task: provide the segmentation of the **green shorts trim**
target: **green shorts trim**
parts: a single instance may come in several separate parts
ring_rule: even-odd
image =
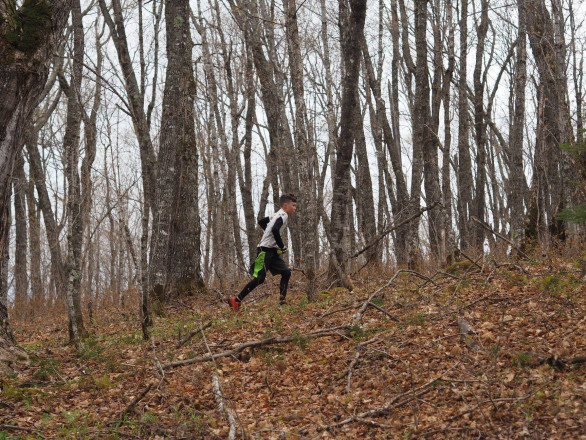
[[[261,251],[257,256],[254,265],[253,277],[257,278],[259,274],[260,271],[264,269],[264,265],[265,261],[266,253],[265,251]]]

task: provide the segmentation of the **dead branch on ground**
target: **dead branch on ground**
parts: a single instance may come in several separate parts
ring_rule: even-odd
[[[229,427],[228,440],[234,440],[236,435],[236,422],[233,411],[225,403],[226,398],[222,390],[221,384],[217,372],[218,368],[213,358],[214,368],[212,371],[212,385],[216,402],[218,405],[219,412],[225,415],[229,423]],[[204,342],[208,351],[209,355],[213,357],[213,353],[212,353],[204,333],[204,327],[200,327],[200,331]],[[243,437],[245,437],[243,427],[241,423],[241,428],[243,433]]]
[[[149,384],[142,392],[133,399],[131,403],[127,406],[125,410],[120,413],[120,418],[123,419],[126,414],[134,413],[136,408],[136,405],[146,396],[151,389],[153,384]]]
[[[351,381],[353,372],[353,368],[355,367],[358,362],[362,349],[366,346],[377,341],[377,337],[373,337],[373,338],[367,341],[360,343],[356,346],[356,351],[355,356],[350,365],[347,372],[348,379],[347,380],[347,394],[351,394]]]
[[[407,273],[416,276],[425,280],[429,280],[429,278],[415,271],[411,270],[403,269],[399,269],[395,274],[388,282],[378,289],[363,303],[358,312],[354,315],[353,324],[355,326],[357,326],[361,320],[365,312],[369,305],[373,305],[372,301],[381,291],[389,286],[394,283],[395,279],[402,273]],[[398,321],[398,318],[393,317],[394,320]],[[436,283],[432,281],[433,283],[437,285]]]
[[[338,336],[337,330],[348,330],[351,326],[345,325],[319,330],[311,333],[285,337],[274,337],[261,340],[249,341],[245,343],[241,344],[230,350],[215,354],[168,363],[162,365],[162,369],[167,369],[191,364],[201,362],[211,361],[223,357],[229,357],[236,356],[247,348],[255,348],[264,346],[291,342],[300,338],[315,338],[333,336]]]
[[[201,327],[196,330],[191,331],[190,333],[180,340],[180,341],[176,346],[175,348],[177,349],[181,347],[186,343],[199,332],[208,328],[212,326],[212,322],[209,322],[202,327]]]
[[[319,431],[329,430],[343,426],[353,422],[357,422],[362,423],[370,417],[376,417],[389,414],[392,409],[398,408],[420,397],[430,391],[432,385],[443,378],[446,374],[454,369],[459,363],[455,364],[439,376],[418,387],[414,388],[402,393],[390,400],[386,406],[361,413],[356,416],[349,417],[337,423],[318,428]]]

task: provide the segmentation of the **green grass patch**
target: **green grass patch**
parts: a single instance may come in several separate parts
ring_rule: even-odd
[[[404,326],[424,326],[425,324],[427,314],[420,312],[419,312],[414,315],[404,318],[402,323],[400,323]]]

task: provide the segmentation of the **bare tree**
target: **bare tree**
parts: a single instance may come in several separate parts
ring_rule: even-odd
[[[345,0],[338,0],[341,37],[341,44],[343,71],[342,84],[342,102],[340,122],[340,130],[337,141],[336,164],[333,174],[333,200],[331,218],[331,236],[333,240],[330,244],[334,251],[335,264],[340,281],[348,290],[353,290],[353,286],[346,273],[346,253],[343,247],[345,230],[348,220],[348,206],[350,183],[350,165],[353,153],[354,137],[353,130],[355,126],[352,121],[358,104],[357,99],[357,92],[360,68],[360,44],[362,40],[366,13],[366,0],[351,0],[348,5]]]
[[[0,65],[0,96],[3,97],[0,104],[0,206],[0,219],[6,219],[6,211],[10,197],[10,179],[16,155],[22,148],[22,138],[25,131],[25,125],[38,103],[46,81],[53,52],[59,43],[70,12],[70,0],[57,0],[49,3],[33,1],[23,3],[18,9],[15,3],[7,2],[0,3],[0,14],[4,19],[0,24],[0,34],[9,37],[0,39],[0,59],[5,60]],[[3,304],[0,308],[0,349],[4,353],[1,359],[14,360],[14,353],[10,351],[15,345],[14,340],[10,335],[7,311]],[[4,230],[9,224],[5,221],[0,221],[0,238],[7,237]],[[1,367],[5,368],[7,362],[3,360]]]

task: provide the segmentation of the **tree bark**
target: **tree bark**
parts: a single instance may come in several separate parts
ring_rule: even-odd
[[[68,253],[66,275],[67,279],[66,296],[69,319],[69,334],[70,340],[79,350],[82,337],[86,338],[87,332],[84,327],[81,306],[81,288],[82,268],[81,264],[84,229],[82,212],[81,183],[79,172],[80,140],[80,132],[82,117],[81,91],[82,81],[84,49],[85,45],[80,0],[72,0],[73,52],[71,82],[67,86],[65,78],[61,77],[60,81],[67,95],[67,112],[65,133],[63,139],[63,144],[67,160],[66,164],[67,188],[67,201],[66,205],[68,226],[67,235],[67,245]]]
[[[15,281],[14,298],[14,310],[17,315],[24,316],[24,312],[28,302],[28,293],[27,234],[28,230],[27,226],[26,199],[25,193],[27,185],[27,181],[24,169],[24,159],[21,151],[17,155],[13,178],[13,182],[15,229],[15,254],[14,277]]]
[[[196,94],[191,59],[192,44],[189,23],[190,9],[187,0],[167,0],[165,14],[167,33],[167,70],[163,102],[163,113],[161,123],[162,136],[157,165],[158,184],[155,191],[154,218],[153,224],[151,285],[155,291],[163,288],[165,292],[171,292],[179,294],[191,294],[204,290],[204,283],[201,274],[201,252],[200,237],[201,229],[199,217],[198,202],[199,197],[198,158],[193,111]]]
[[[467,89],[467,74],[468,30],[467,22],[468,16],[468,2],[464,1],[461,4],[460,29],[460,62],[458,86],[458,166],[457,174],[458,190],[458,227],[460,234],[460,247],[465,250],[470,244],[470,215],[472,207],[472,190],[473,184],[469,138],[468,104],[467,99],[468,94]]]
[[[317,224],[316,190],[315,179],[316,175],[315,162],[315,147],[309,140],[308,120],[303,79],[303,65],[297,19],[297,6],[295,0],[284,0],[286,19],[287,44],[289,59],[289,66],[295,103],[295,125],[294,132],[298,172],[300,184],[298,217],[300,217],[299,230],[301,240],[300,252],[295,259],[302,267],[307,278],[306,293],[309,301],[314,301],[316,297],[317,256],[316,252],[319,239]]]
[[[509,167],[508,171],[509,177],[507,181],[508,185],[507,191],[510,216],[510,233],[512,241],[518,244],[524,237],[524,191],[525,185],[523,161],[524,130],[525,120],[525,104],[527,73],[527,17],[525,0],[518,0],[518,20],[519,24],[517,40],[513,96],[514,105],[511,132],[509,140]]]
[[[561,8],[553,1],[553,18],[543,0],[526,0],[527,20],[527,27],[530,44],[539,74],[538,99],[538,120],[535,159],[535,187],[538,212],[542,223],[537,228],[544,244],[548,246],[550,237],[564,239],[567,227],[564,221],[556,219],[556,215],[565,207],[571,204],[572,194],[569,181],[576,180],[576,172],[569,166],[570,158],[558,147],[562,143],[569,143],[573,141],[569,108],[566,98],[568,94],[567,79],[565,73],[565,45],[563,31],[555,26],[560,22]]]
[[[0,218],[5,218],[10,189],[10,179],[17,153],[22,150],[22,142],[27,122],[38,103],[47,79],[52,56],[62,37],[63,30],[66,25],[71,6],[69,0],[44,1],[35,0],[24,3],[19,7],[9,11],[7,2],[3,2],[0,11],[5,18],[0,25],[0,57],[3,61],[0,65],[0,127]],[[15,344],[10,332],[6,310],[4,306],[0,312],[0,350],[4,359],[1,363],[4,368],[16,356],[10,350]],[[0,222],[0,238],[6,237],[5,230],[6,222]]]
[[[480,22],[477,28],[477,44],[475,64],[473,75],[474,99],[474,125],[477,150],[476,161],[476,192],[474,202],[473,211],[475,216],[482,221],[484,221],[485,215],[485,209],[486,187],[487,180],[486,175],[486,161],[487,137],[484,106],[484,90],[485,84],[482,78],[483,56],[484,58],[486,39],[489,22],[488,16],[489,0],[482,0],[481,5]],[[479,225],[475,224],[472,235],[471,242],[478,250],[482,247],[484,240],[484,231]]]
[[[346,273],[346,254],[343,247],[345,230],[348,222],[348,206],[350,183],[350,164],[352,159],[354,140],[353,131],[355,127],[353,120],[359,102],[357,102],[357,94],[360,66],[360,45],[362,41],[366,11],[366,0],[350,0],[350,12],[345,0],[338,0],[339,7],[341,38],[341,45],[343,72],[342,81],[342,101],[340,123],[340,131],[337,142],[336,163],[333,173],[333,200],[330,220],[331,224],[331,235],[333,240],[330,244],[333,250],[337,265],[340,269],[341,283],[349,290],[353,290],[353,286]]]

